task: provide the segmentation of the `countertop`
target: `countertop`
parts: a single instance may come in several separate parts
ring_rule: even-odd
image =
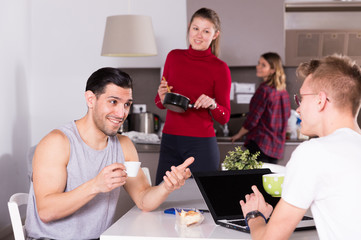
[[[159,153],[160,149],[160,144],[140,143],[134,143],[135,146],[138,153]]]
[[[160,149],[160,145],[159,143],[155,144],[151,143],[135,143],[135,146],[139,154],[140,153],[159,153]],[[220,145],[235,145],[235,146],[239,145],[243,145],[245,143],[242,141],[237,141],[231,144],[230,137],[217,137],[217,143]],[[285,145],[288,146],[296,146],[303,142],[305,140],[286,140]]]

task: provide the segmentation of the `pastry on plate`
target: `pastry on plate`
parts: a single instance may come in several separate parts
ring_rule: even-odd
[[[181,224],[186,225],[187,227],[200,223],[203,219],[203,218],[202,214],[198,211],[194,211],[190,210],[191,211],[184,211],[182,208],[181,212],[178,212],[178,213],[180,216],[180,220]]]

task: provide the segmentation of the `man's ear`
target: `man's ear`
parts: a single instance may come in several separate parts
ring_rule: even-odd
[[[92,108],[94,104],[94,102],[96,98],[96,95],[91,91],[89,90],[85,92],[85,98],[88,108]]]
[[[326,93],[321,91],[320,93],[319,91],[318,98],[318,107],[319,111],[325,110],[323,109],[326,107],[327,101],[327,97]]]

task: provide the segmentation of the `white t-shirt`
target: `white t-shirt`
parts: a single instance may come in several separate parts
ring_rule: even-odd
[[[312,139],[299,145],[293,153],[289,162],[286,167],[286,175],[282,193],[282,198],[291,205],[304,209],[311,207],[312,212],[320,239],[361,239],[361,135],[350,129],[346,128],[342,128],[327,136],[319,138]]]

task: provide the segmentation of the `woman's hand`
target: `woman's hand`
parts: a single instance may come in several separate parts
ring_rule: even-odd
[[[162,103],[163,103],[164,98],[166,93],[171,91],[170,90],[174,87],[170,86],[168,86],[168,84],[165,78],[166,77],[163,77],[158,88],[158,94],[160,98]]]
[[[248,130],[243,127],[239,130],[239,131],[238,133],[231,137],[231,139],[232,143],[239,139],[240,139],[249,132]]]
[[[194,108],[198,109],[201,108],[208,108],[212,110],[214,110],[216,108],[216,104],[215,100],[204,94],[202,94],[196,101],[194,105]]]
[[[241,132],[239,131],[238,133],[231,137],[231,141],[232,143],[241,138],[242,136]]]

